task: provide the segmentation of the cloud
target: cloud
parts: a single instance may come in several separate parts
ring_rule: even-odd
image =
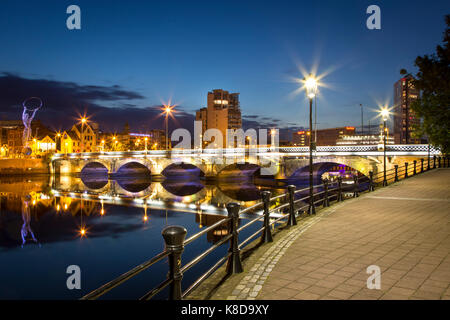
[[[136,92],[128,90],[117,85],[108,86],[88,85],[81,85],[76,83],[42,79],[29,79],[10,73],[0,73],[0,113],[0,119],[20,119],[22,110],[21,103],[27,98],[33,96],[41,97],[45,106],[36,114],[36,118],[41,120],[52,128],[57,130],[69,128],[76,120],[77,116],[86,113],[91,119],[100,123],[101,128],[107,131],[121,131],[125,123],[129,123],[131,130],[142,131],[155,128],[162,129],[164,125],[164,118],[160,117],[160,106],[156,105],[150,106],[143,106],[144,96]],[[171,119],[169,123],[169,128],[182,127],[189,129],[193,127],[194,116],[183,111],[183,107],[179,107],[175,120]]]

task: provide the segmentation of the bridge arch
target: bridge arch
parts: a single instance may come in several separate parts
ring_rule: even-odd
[[[206,176],[203,170],[197,166],[191,163],[182,161],[180,162],[176,162],[169,165],[160,173],[167,178],[200,178]]]
[[[261,166],[258,164],[247,162],[243,163],[233,163],[225,166],[219,169],[217,173],[217,178],[220,179],[237,179],[235,178],[241,179],[245,178],[245,179],[253,177],[260,174]]]
[[[101,162],[94,161],[86,164],[82,169],[80,175],[81,180],[85,187],[91,190],[97,190],[104,189],[108,184],[108,168]]]

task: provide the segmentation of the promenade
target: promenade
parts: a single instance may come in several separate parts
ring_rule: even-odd
[[[450,169],[436,169],[362,195],[358,198],[345,201],[320,212],[305,225],[294,228],[279,239],[255,263],[227,295],[225,299],[281,299],[418,299],[450,299]],[[365,271],[369,265],[378,265],[381,270],[381,289],[367,289],[367,280],[370,275]]]
[[[255,299],[450,299],[450,169],[439,169],[408,179],[353,200],[345,202],[314,224],[292,243],[273,268]],[[381,289],[368,289],[366,268],[370,265],[378,265],[381,270]]]

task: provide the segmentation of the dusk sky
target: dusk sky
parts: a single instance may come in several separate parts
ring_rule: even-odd
[[[403,67],[415,74],[414,60],[418,55],[431,54],[442,40],[445,27],[444,15],[450,13],[450,1],[279,1],[73,1],[18,1],[2,0],[0,6],[0,119],[20,119],[20,103],[29,96],[41,96],[45,105],[37,117],[57,127],[72,121],[76,114],[85,110],[109,130],[119,130],[127,120],[133,130],[143,130],[147,124],[163,128],[163,118],[156,118],[156,106],[170,99],[179,106],[179,126],[191,125],[195,110],[206,106],[207,91],[220,88],[239,93],[243,118],[248,126],[258,123],[263,126],[294,127],[307,125],[308,107],[304,92],[294,95],[298,85],[291,78],[301,77],[300,66],[309,71],[317,64],[319,74],[327,73],[323,80],[328,88],[321,88],[317,102],[319,128],[360,124],[360,102],[366,108],[377,109],[377,101],[392,103],[394,82],[400,78],[399,71]],[[81,30],[67,30],[66,25],[66,7],[75,3],[81,7]],[[366,8],[373,3],[381,7],[381,30],[367,30],[366,25]],[[375,116],[366,109],[365,121]]]

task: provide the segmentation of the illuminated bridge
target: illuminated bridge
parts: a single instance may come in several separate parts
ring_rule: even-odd
[[[280,179],[287,179],[301,175],[308,170],[309,160],[309,147],[264,147],[248,148],[220,149],[174,149],[170,151],[160,150],[115,152],[54,154],[51,163],[51,169],[54,174],[61,175],[75,175],[85,173],[101,171],[111,176],[129,175],[127,174],[173,177],[188,175],[209,178],[225,178],[231,175],[251,176],[258,172]],[[314,168],[316,172],[325,171],[336,165],[344,165],[366,176],[371,170],[375,174],[383,170],[383,159],[384,153],[382,145],[359,145],[357,146],[318,146],[314,154]],[[395,164],[402,165],[406,162],[416,160],[420,166],[420,159],[425,159],[425,164],[429,156],[433,162],[433,156],[440,156],[440,151],[428,145],[386,145],[387,166],[388,170],[393,168]]]

